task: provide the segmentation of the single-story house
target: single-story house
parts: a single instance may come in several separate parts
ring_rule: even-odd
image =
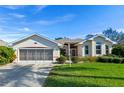
[[[73,39],[65,38],[57,40],[54,41],[40,35],[34,34],[32,35],[31,35],[16,41],[12,43],[12,46],[15,51],[17,57],[15,61],[16,62],[55,62],[58,57],[60,57],[60,50],[64,52],[66,54],[64,55],[73,56],[99,56],[107,54],[110,54],[112,49],[112,45],[115,43],[108,38],[102,35],[96,35],[90,38],[86,39]]]

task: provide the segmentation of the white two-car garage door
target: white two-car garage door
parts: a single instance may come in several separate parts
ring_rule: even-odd
[[[19,57],[20,61],[42,61],[47,60],[45,61],[49,60],[53,60],[53,49],[20,49],[19,52]]]

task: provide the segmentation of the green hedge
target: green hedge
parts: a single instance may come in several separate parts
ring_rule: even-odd
[[[76,63],[80,62],[80,61],[79,57],[71,57],[71,59],[72,63]]]
[[[107,56],[94,57],[72,57],[72,61],[73,63],[84,62],[98,62],[111,63],[124,63],[124,58],[122,58],[115,56],[117,57],[113,56],[109,56],[105,55]]]
[[[4,64],[13,62],[14,59],[15,61],[16,56],[13,49],[8,47],[2,46],[0,46],[0,64]]]
[[[109,57],[119,57],[119,56],[112,54],[107,54],[109,55],[104,55],[102,56]]]
[[[97,58],[98,57],[72,57],[71,59],[73,63],[84,62],[96,62]]]
[[[56,59],[59,64],[62,64],[66,62],[67,58],[65,56],[61,55],[60,57]]]
[[[93,56],[95,57],[90,57],[92,56],[88,57],[82,57],[78,58],[81,60],[79,61],[88,62],[95,62],[97,57]]]
[[[97,57],[97,62],[101,62],[114,63],[123,63],[124,62],[124,58],[114,57],[107,57],[103,56],[101,57]]]
[[[112,50],[112,54],[116,55],[120,57],[124,57],[124,45],[116,45],[118,46],[114,46]]]

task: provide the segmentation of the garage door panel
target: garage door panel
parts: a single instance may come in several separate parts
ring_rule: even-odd
[[[25,50],[20,50],[20,60],[27,60],[27,56],[24,55],[27,55],[27,51]]]
[[[51,49],[20,49],[20,60],[35,60],[33,61],[38,60],[53,60],[53,50]]]
[[[53,53],[52,55],[53,51],[50,49],[46,50],[45,51],[45,60],[53,60]]]
[[[36,58],[37,56],[36,60],[44,60],[44,50],[39,50],[41,49],[35,51],[37,51],[36,54]]]
[[[26,57],[27,55],[27,60],[35,60],[35,50],[31,49],[29,50],[27,50],[27,54]]]

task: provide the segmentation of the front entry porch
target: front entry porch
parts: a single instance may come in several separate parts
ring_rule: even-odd
[[[64,55],[69,56],[78,56],[78,50],[77,46],[74,45],[76,44],[74,44],[68,43],[64,44],[63,50],[62,48],[61,51]]]

